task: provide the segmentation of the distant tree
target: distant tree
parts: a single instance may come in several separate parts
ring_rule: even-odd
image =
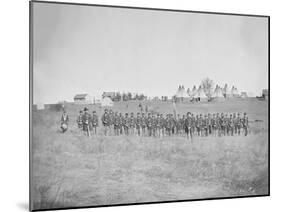
[[[201,85],[205,94],[208,98],[211,98],[212,96],[214,85],[213,79],[212,81],[211,79],[207,77],[208,78],[203,79],[201,83]]]

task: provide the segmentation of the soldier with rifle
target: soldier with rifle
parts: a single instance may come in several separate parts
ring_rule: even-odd
[[[202,130],[204,133],[203,132],[204,136],[208,136],[208,119],[206,114],[205,114],[203,119],[202,122],[202,129],[204,130]]]
[[[121,134],[121,136],[124,132],[124,126],[123,128],[124,122],[124,118],[122,114],[123,113],[119,113],[119,118],[120,122],[119,127],[119,134]]]
[[[137,114],[137,119],[136,117],[135,124],[138,137],[139,136],[141,136],[142,121],[142,116],[141,118],[139,111]]]
[[[164,137],[165,131],[165,117],[164,119],[163,114],[160,114],[160,128],[159,135],[160,137]]]
[[[208,113],[207,120],[207,129],[208,127],[207,131],[208,129],[208,134],[211,135],[212,133],[212,118],[210,113]]]
[[[150,113],[148,113],[148,116],[146,122],[148,132],[148,136],[152,136],[152,127],[153,121]]]
[[[121,123],[120,117],[118,113],[119,112],[115,112],[113,123],[114,127],[114,135],[118,136],[120,133],[120,121]]]
[[[248,134],[248,126],[249,128],[248,122],[248,118],[246,112],[245,112],[243,117],[242,120],[242,124],[244,135],[247,136]]]
[[[125,113],[125,116],[123,122],[123,126],[125,135],[127,135],[128,137],[129,133],[130,121],[129,115],[128,117],[128,113]]]
[[[214,112],[212,116],[211,114],[211,121],[212,135],[215,136],[216,134],[216,116]]]
[[[242,121],[240,116],[240,112],[239,114],[238,112],[236,120],[237,130],[238,135],[240,135],[241,130],[242,126]]]
[[[91,123],[93,130],[93,134],[96,135],[97,135],[97,129],[99,125],[98,121],[98,117],[96,113],[96,111],[93,111]]]
[[[88,112],[88,108],[85,107],[84,109],[84,113],[82,117],[83,127],[83,131],[86,132],[87,136],[90,137],[91,137],[90,127],[91,121],[91,116]]]
[[[232,116],[232,115],[231,113],[229,119],[228,123],[229,135],[233,136],[234,134],[234,120]]]
[[[234,127],[234,133],[236,136],[237,132],[237,124],[236,113],[233,113],[233,117]]]
[[[101,119],[104,129],[104,135],[107,136],[109,132],[110,128],[111,120],[110,121],[110,116],[107,109],[105,109]]]
[[[145,137],[146,131],[146,120],[145,113],[142,113],[141,122],[141,129],[142,133],[141,131],[143,137],[144,135]]]
[[[132,112],[129,120],[130,124],[129,125],[130,132],[129,133],[130,135],[134,135],[135,133],[135,120],[134,113]]]
[[[187,114],[187,118],[185,120],[185,129],[187,136],[187,138],[193,139],[191,138],[193,137],[191,127],[192,129],[192,121],[191,114],[189,111]]]

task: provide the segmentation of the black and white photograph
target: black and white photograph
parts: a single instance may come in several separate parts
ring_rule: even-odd
[[[30,186],[30,210],[43,210],[169,202],[264,196],[269,196],[269,20],[269,16],[217,13],[176,10],[50,2],[30,1]]]

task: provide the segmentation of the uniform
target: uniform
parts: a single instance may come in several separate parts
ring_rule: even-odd
[[[91,128],[90,130],[91,124],[91,116],[88,112],[88,109],[84,109],[84,113],[82,117],[83,127],[83,131],[86,132],[87,135],[90,136],[90,132]]]
[[[126,113],[124,118],[123,121],[123,126],[125,135],[129,135],[130,120],[130,118],[129,118],[127,113]]]
[[[216,135],[219,136],[220,136],[221,127],[220,123],[221,125],[220,121],[220,117],[218,112],[216,116],[216,122],[215,120],[216,124]]]
[[[219,118],[219,128],[220,126],[219,131],[219,136],[223,135],[225,133],[225,129],[224,116],[222,113],[221,116]]]
[[[102,118],[101,118],[104,129],[104,135],[108,135],[110,128],[111,120],[110,116],[107,111],[106,109],[105,112],[102,116]]]
[[[130,135],[134,135],[135,129],[135,118],[132,112],[131,115],[129,119],[129,126],[130,132],[129,133]]]
[[[176,120],[175,118],[176,125],[175,123],[176,130],[176,134],[179,134],[177,135],[181,134],[182,125],[181,127],[182,123],[182,121],[179,114],[178,115]]]
[[[228,122],[228,127],[229,131],[228,134],[232,136],[234,135],[234,120],[232,116],[231,114]]]
[[[124,116],[123,118],[122,113],[119,113],[119,118],[120,122],[119,127],[119,134],[121,134],[121,136],[124,132],[124,126],[123,128],[124,122]]]
[[[244,117],[242,119],[242,124],[244,135],[247,136],[248,134],[248,126],[249,128],[248,123],[248,116],[247,118],[246,113],[244,113]]]
[[[118,114],[119,113],[115,113],[113,124],[114,126],[114,133],[115,135],[119,135],[120,133],[121,118]]]
[[[203,133],[204,131],[204,136],[208,136],[208,119],[206,115],[205,115],[203,120],[202,123],[202,129],[201,127],[202,131]]]
[[[159,137],[160,137],[161,123],[160,115],[158,114],[156,118],[156,136]]]
[[[112,135],[114,130],[113,131],[114,127],[114,118],[115,116],[113,111],[111,109],[109,112],[109,134]]]
[[[97,129],[99,124],[98,121],[98,116],[97,116],[95,111],[94,110],[92,117],[91,124],[92,122],[93,133],[96,134],[97,134]]]
[[[77,123],[78,128],[82,129],[83,125],[82,116],[83,116],[83,112],[81,110],[78,116],[76,121]]]
[[[214,113],[213,116],[211,120],[212,133],[215,137],[216,136],[217,130],[216,116]]]
[[[157,121],[155,116],[153,114],[152,117],[152,134],[155,138],[156,134],[156,126],[157,128],[156,124],[157,126]]]
[[[237,124],[236,115],[237,114],[233,113],[233,117],[234,127],[234,134],[237,134]]]
[[[148,136],[152,136],[152,126],[153,122],[152,124],[153,121],[151,116],[150,115],[149,113],[147,120],[146,118],[146,124],[148,132]]]
[[[200,127],[201,123],[201,119],[200,121],[201,118],[197,115],[196,116],[195,125],[196,127],[197,135],[200,136],[200,132],[201,126]]]
[[[146,133],[146,118],[144,113],[142,113],[141,122],[142,135],[144,136]]]
[[[191,127],[192,135],[194,135],[196,130],[196,120],[193,114],[191,116]]]
[[[227,116],[226,114],[223,120],[223,124],[224,130],[223,134],[226,135],[228,135],[228,129],[229,131],[228,126],[228,120],[229,120]]]
[[[208,129],[208,134],[211,135],[212,133],[212,119],[210,114],[208,114],[207,121],[207,129],[208,127],[207,131]]]
[[[159,136],[162,137],[164,136],[165,132],[165,117],[164,119],[163,114],[161,114],[160,117],[160,129]]]
[[[171,129],[172,134],[175,134],[176,120],[171,113],[170,115]]]
[[[236,119],[237,131],[238,135],[240,135],[241,130],[242,126],[242,121],[240,117],[240,116],[239,112]]]
[[[192,129],[191,131],[192,123],[192,119],[190,115],[190,112],[189,114],[188,112],[187,117],[185,120],[185,131],[187,135],[187,138],[192,138]]]
[[[138,137],[139,136],[141,135],[142,123],[142,119],[138,113],[136,120],[135,119],[135,124]]]

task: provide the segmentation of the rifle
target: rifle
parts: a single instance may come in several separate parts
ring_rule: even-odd
[[[89,128],[89,123],[87,126],[87,131],[88,137],[91,137],[90,129]]]

